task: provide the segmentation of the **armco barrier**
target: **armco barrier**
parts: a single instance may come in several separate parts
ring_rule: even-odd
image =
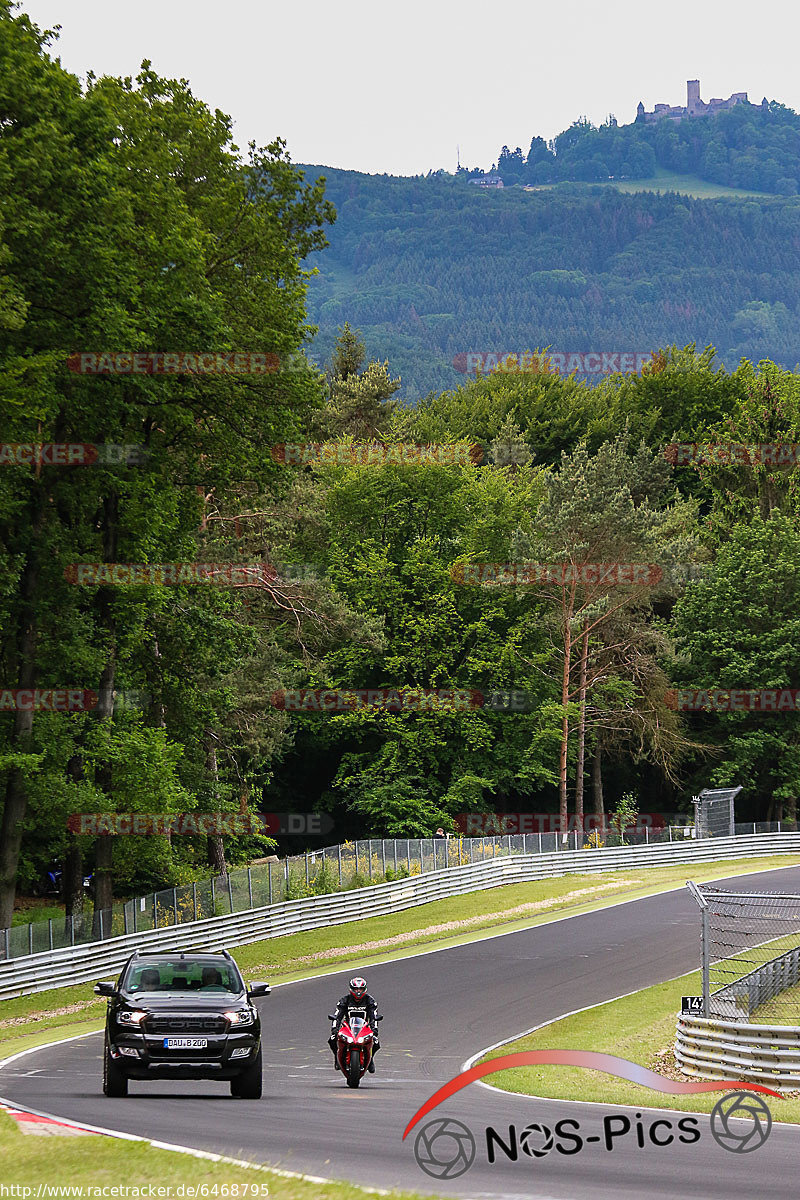
[[[800,833],[790,832],[668,843],[511,856],[484,863],[449,868],[378,885],[267,906],[198,921],[120,936],[103,941],[16,958],[0,964],[0,1000],[115,975],[133,950],[172,951],[192,948],[213,950],[247,944],[264,939],[384,915],[459,894],[503,885],[571,874],[588,874],[621,869],[638,870],[650,867],[716,861],[734,857],[759,857],[787,853],[800,853]]]
[[[710,1080],[743,1079],[789,1089],[800,1088],[800,1026],[771,1026],[682,1015],[678,1019],[676,1035],[676,1059],[684,1074]]]

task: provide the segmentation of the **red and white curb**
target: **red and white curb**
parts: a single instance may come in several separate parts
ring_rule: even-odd
[[[15,1120],[21,1133],[43,1136],[89,1136],[89,1130],[80,1127],[50,1116],[26,1111],[0,1103],[0,1110],[6,1113]]]

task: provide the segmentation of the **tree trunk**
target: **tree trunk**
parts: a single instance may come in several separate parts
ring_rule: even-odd
[[[605,837],[605,818],[602,773],[602,745],[599,735],[598,737],[592,760],[592,777],[594,808],[595,814],[599,819],[600,836]]]
[[[571,664],[571,652],[572,644],[569,612],[564,624],[564,652],[562,682],[562,703],[564,710],[562,721],[560,757],[560,824],[562,845],[568,840],[567,764],[568,753],[569,723],[567,708],[569,697],[569,684]]]
[[[94,913],[93,918],[93,939],[110,936],[111,927],[111,910],[113,902],[113,835],[105,835],[97,838],[95,845]]]
[[[217,812],[219,805],[218,767],[215,741],[213,731],[209,727],[205,734],[206,766],[211,778],[212,785],[213,809]],[[227,869],[222,835],[216,834],[207,836],[207,850],[208,862],[217,875],[227,875]]]
[[[580,709],[578,731],[575,802],[576,827],[582,836],[584,830],[584,774],[585,752],[587,663],[588,657],[588,622],[584,620],[580,654],[579,699]]]
[[[11,769],[7,783],[0,827],[0,928],[11,927],[24,818],[26,814],[28,793],[24,773],[18,769]],[[38,564],[29,556],[23,575],[22,590],[23,601],[19,622],[19,652],[18,687],[26,689],[34,688],[36,675],[35,656],[37,630],[34,605],[34,598],[39,577]],[[11,750],[20,753],[29,752],[33,728],[33,709],[16,709]]]
[[[98,721],[113,722],[116,642],[115,622],[112,614],[109,588],[100,588],[97,600],[98,624],[107,630],[109,637],[108,657],[100,678],[95,716]],[[111,909],[113,902],[113,835],[102,835],[95,840],[95,856],[93,938],[100,938],[100,912]],[[112,562],[116,560],[118,521],[118,496],[112,492],[106,497],[103,515],[103,562]],[[96,783],[108,798],[109,809],[113,811],[113,778],[110,764],[105,764],[96,771]]]
[[[82,927],[82,922],[84,905],[83,872],[83,855],[81,847],[75,838],[71,836],[69,845],[64,861],[63,878],[63,896],[65,907],[65,936],[69,942],[70,922],[75,926],[75,933],[79,934]]]

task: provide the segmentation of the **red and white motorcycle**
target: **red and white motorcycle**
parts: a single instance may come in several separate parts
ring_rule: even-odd
[[[367,1019],[366,1009],[351,1008],[339,1028],[337,1038],[336,1057],[337,1065],[345,1077],[348,1087],[357,1088],[373,1057],[374,1035],[372,1028]],[[333,1015],[329,1015],[329,1019],[334,1020]],[[376,1020],[382,1020],[382,1016],[378,1016]]]

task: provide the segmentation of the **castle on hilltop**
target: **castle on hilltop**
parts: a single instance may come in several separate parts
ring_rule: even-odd
[[[734,93],[727,99],[714,98],[706,103],[700,99],[700,80],[688,80],[687,85],[687,106],[672,106],[662,103],[656,104],[652,112],[645,111],[643,103],[640,101],[637,108],[637,121],[653,122],[664,118],[678,120],[712,114],[744,104],[749,104],[746,92]],[[762,102],[762,108],[767,106],[766,97]]]

